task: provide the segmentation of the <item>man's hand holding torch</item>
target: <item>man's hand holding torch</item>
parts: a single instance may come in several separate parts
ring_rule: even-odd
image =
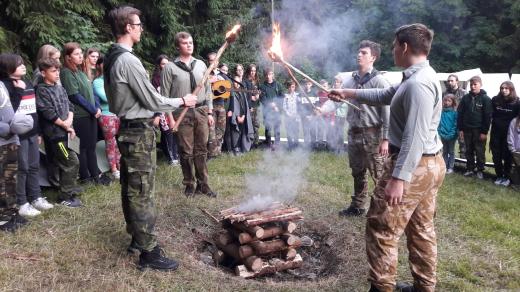
[[[328,95],[329,99],[330,99],[334,101],[339,102],[346,100],[351,100],[355,99],[356,95],[356,90],[354,89],[331,89]]]

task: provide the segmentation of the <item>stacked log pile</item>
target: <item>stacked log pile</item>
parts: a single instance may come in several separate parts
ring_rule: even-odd
[[[213,255],[216,264],[220,264],[229,256],[235,264],[235,275],[245,278],[252,278],[289,269],[300,268],[303,262],[296,249],[302,245],[301,239],[293,233],[297,227],[296,222],[303,219],[302,210],[292,207],[286,207],[278,203],[271,206],[267,210],[254,212],[240,212],[233,208],[227,209],[220,212],[222,229],[214,235],[214,241],[218,249]]]

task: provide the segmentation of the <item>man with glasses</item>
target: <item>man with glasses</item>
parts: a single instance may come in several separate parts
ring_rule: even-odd
[[[117,139],[121,155],[121,172],[120,177],[123,212],[127,226],[127,232],[133,237],[128,252],[135,252],[140,251],[139,262],[139,269],[149,268],[161,270],[175,270],[178,266],[177,262],[166,257],[164,253],[158,244],[154,230],[157,214],[153,197],[156,162],[156,137],[152,122],[153,112],[163,112],[172,111],[182,106],[193,107],[196,102],[196,97],[190,94],[173,99],[162,96],[158,93],[148,79],[147,73],[141,62],[132,52],[132,47],[141,40],[142,24],[139,17],[141,12],[133,7],[123,6],[109,12],[109,20],[116,42],[110,48],[105,58],[105,90],[108,98],[110,111],[116,114],[120,118],[121,123]]]
[[[455,74],[450,74],[448,77],[446,90],[443,94],[443,97],[448,94],[452,94],[456,97],[457,105],[458,106],[463,96],[467,94],[467,91],[459,87],[459,80],[457,75]],[[459,157],[464,158],[465,158],[465,143],[463,138],[458,137],[459,151]]]

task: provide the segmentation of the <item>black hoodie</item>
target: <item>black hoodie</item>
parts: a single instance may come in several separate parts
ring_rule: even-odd
[[[459,130],[480,129],[480,134],[487,134],[489,130],[491,120],[492,110],[491,99],[487,95],[485,91],[481,89],[479,93],[475,95],[471,92],[463,96],[457,109],[458,113],[457,126]]]

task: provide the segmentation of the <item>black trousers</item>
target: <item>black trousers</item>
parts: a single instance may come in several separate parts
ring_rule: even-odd
[[[100,171],[97,164],[96,147],[98,132],[98,128],[97,121],[93,116],[86,117],[74,118],[73,126],[77,135],[80,139],[80,153],[78,156],[80,164],[79,173],[80,180],[82,180],[99,177]]]

